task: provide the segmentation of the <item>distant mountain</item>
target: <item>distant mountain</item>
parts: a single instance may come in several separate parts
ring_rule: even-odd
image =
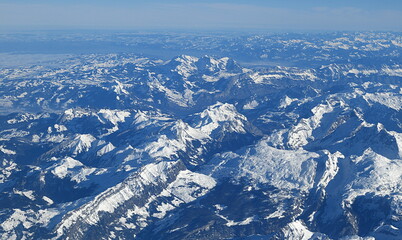
[[[250,55],[259,52],[263,59],[272,54],[283,60],[293,59],[297,66],[265,66],[247,67],[228,57],[178,55],[167,61],[125,54],[74,55],[55,64],[0,68],[0,207],[0,239],[344,239],[402,239],[402,70],[400,38],[391,33],[383,35],[352,33],[344,38],[329,33],[318,37],[306,35],[237,39],[235,44],[214,42],[223,48],[239,52],[248,43]],[[256,43],[265,43],[273,48],[261,52]],[[392,54],[393,62],[385,61]]]

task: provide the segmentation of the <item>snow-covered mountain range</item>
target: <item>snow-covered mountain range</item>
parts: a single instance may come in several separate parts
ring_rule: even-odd
[[[338,34],[317,35],[249,36],[223,40],[216,35],[213,42],[226,51],[228,42],[238,41],[230,47],[237,52],[249,42],[250,52],[257,53],[252,47],[264,42],[273,48],[268,51],[260,51],[261,59],[269,58],[273,54],[282,61],[292,58],[296,65],[256,66],[244,65],[229,57],[177,55],[168,61],[131,54],[105,54],[73,55],[48,63],[20,66],[5,66],[0,68],[0,239],[345,239],[402,239],[402,50],[401,37],[394,34],[354,33],[340,38]]]

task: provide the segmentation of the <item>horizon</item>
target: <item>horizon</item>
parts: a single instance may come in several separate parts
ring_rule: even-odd
[[[259,29],[257,28],[253,29],[217,28],[202,28],[198,29],[178,28],[129,28],[125,29],[87,28],[70,28],[66,27],[54,28],[39,27],[33,28],[24,27],[16,28],[0,27],[0,34],[8,35],[9,34],[30,34],[28,33],[36,34],[40,33],[53,34],[84,34],[114,34],[112,33],[121,34],[175,34],[208,35],[228,34],[237,35],[252,35],[265,34],[269,35],[294,34],[320,34],[365,33],[402,33],[402,30],[346,30],[324,29],[314,29],[316,30],[308,29]]]
[[[145,2],[121,0],[116,2],[87,0],[82,2],[75,1],[63,2],[54,2],[47,0],[40,0],[33,3],[26,1],[15,2],[8,0],[2,0],[0,4],[0,31],[10,30],[23,31],[36,30],[45,31],[74,29],[79,30],[93,29],[111,31],[159,30],[170,31],[180,30],[217,31],[233,30],[240,31],[343,31],[402,31],[402,3],[389,0],[379,2],[372,0],[365,1],[357,0],[353,2],[342,0],[336,2],[312,0],[301,2],[294,0],[290,0],[285,3],[277,0],[270,0],[266,1],[256,0],[247,1],[239,0],[232,1],[220,0],[216,2],[207,0],[201,2],[180,0],[170,1],[157,0]]]

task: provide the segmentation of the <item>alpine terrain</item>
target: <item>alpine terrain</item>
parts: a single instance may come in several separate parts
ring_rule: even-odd
[[[114,34],[115,38],[95,33],[70,35],[66,43],[57,33],[42,39],[40,35],[28,34],[22,41],[17,35],[2,35],[2,44],[17,42],[13,53],[0,53],[0,130],[0,239],[173,239],[237,239],[396,240],[402,238],[402,34],[386,32],[349,32],[345,33],[224,35],[216,34]],[[57,44],[74,47],[74,42],[94,43],[94,49],[66,53],[57,52]],[[28,41],[33,52],[16,51]],[[43,52],[49,40],[55,43],[49,52]]]

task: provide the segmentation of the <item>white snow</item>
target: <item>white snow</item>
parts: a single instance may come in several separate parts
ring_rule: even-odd
[[[15,162],[6,160],[7,159],[3,159],[0,166],[0,183],[4,183],[12,174],[13,172],[18,170],[17,164]]]
[[[380,92],[378,93],[368,93],[364,94],[363,98],[370,103],[371,102],[375,102],[383,105],[396,110],[399,111],[402,107],[402,97],[400,94],[396,94],[389,92]]]
[[[14,209],[12,214],[7,220],[3,222],[0,226],[3,230],[7,232],[11,231],[17,227],[17,226],[22,225],[24,229],[28,229],[34,226],[34,224],[38,224],[40,226],[44,227],[48,225],[51,219],[59,214],[59,211],[55,209],[49,209],[39,210],[38,212],[34,212],[34,211],[30,209],[25,211],[18,209]]]
[[[402,77],[402,68],[394,68],[386,67],[382,69],[382,72],[386,74],[386,75],[398,77]]]
[[[356,197],[370,192],[382,196],[391,195],[397,193],[396,195],[400,195],[402,192],[402,187],[401,183],[402,179],[402,162],[398,160],[391,160],[376,153],[372,149],[367,149],[362,156],[359,156],[353,159],[353,163],[357,166],[351,182],[346,186],[345,201],[346,204],[351,204]]]
[[[197,68],[195,65],[195,63],[199,60],[198,58],[186,55],[183,55],[173,60],[179,63],[180,63],[176,68],[175,70],[181,75],[185,77],[189,77]]]
[[[60,132],[67,131],[67,130],[66,126],[57,124],[56,125],[55,123],[54,128],[57,132]]]
[[[127,179],[121,183],[113,187],[98,195],[91,201],[67,215],[58,226],[56,231],[58,237],[63,235],[64,231],[72,226],[79,221],[88,224],[95,225],[99,220],[99,216],[101,212],[114,212],[114,210],[125,202],[135,197],[139,197],[147,187],[153,188],[166,182],[168,178],[167,174],[175,168],[178,162],[166,162],[162,162],[149,164],[140,169],[138,173]],[[168,196],[176,199],[173,204],[167,203],[162,203],[157,208],[158,212],[153,216],[158,217],[163,217],[165,213],[182,203],[185,203],[205,194],[211,188],[215,186],[215,182],[211,177],[185,170],[179,172],[174,181],[169,184],[167,188],[162,191],[158,196],[151,197],[145,205],[140,207],[136,206],[132,210],[128,210],[127,217],[138,215],[138,225],[142,228],[148,225],[146,220],[150,214],[150,204],[159,196]],[[129,228],[135,228],[138,226],[126,224],[126,218],[123,217],[119,220]]]
[[[252,79],[254,83],[259,84],[267,84],[271,83],[270,79],[280,79],[285,77],[285,75],[279,74],[274,74],[276,73],[270,74],[261,74],[257,72],[256,72],[249,75],[251,79]]]
[[[92,114],[91,112],[80,109],[74,109],[70,108],[70,109],[65,110],[63,115],[61,121],[62,122],[70,121],[75,118],[82,118],[86,116],[91,116]]]
[[[290,223],[282,230],[284,234],[284,238],[287,239],[308,240],[313,236],[313,232],[309,231],[308,229],[301,220],[298,220]]]
[[[257,107],[258,107],[259,103],[255,100],[253,100],[249,102],[243,106],[244,111],[245,110],[249,110],[254,109]]]
[[[156,159],[163,158],[171,158],[177,156],[178,152],[182,150],[184,151],[190,143],[194,140],[198,140],[202,143],[205,143],[210,137],[206,134],[200,130],[192,127],[185,123],[181,120],[177,120],[172,126],[171,129],[174,134],[173,137],[168,137],[167,135],[163,134],[160,135],[157,140],[149,143],[144,147],[143,151],[147,152],[151,157]],[[202,149],[199,150],[202,151]]]
[[[284,109],[286,108],[294,102],[298,100],[297,98],[291,98],[286,95],[281,101],[279,107],[280,108]]]
[[[171,89],[166,86],[162,84],[158,78],[149,73],[149,79],[148,85],[151,89],[159,92],[163,92],[169,100],[182,107],[188,107],[194,105],[194,102],[192,98],[193,94],[193,93],[189,88],[185,91],[178,91],[174,89]]]
[[[164,157],[169,158],[175,156],[177,156],[178,151],[180,150],[184,150],[187,146],[182,142],[177,141],[179,140],[174,139],[170,139],[165,135],[161,135],[158,139],[157,141],[151,143],[146,145],[144,150],[148,152],[151,157],[156,159]]]
[[[295,126],[289,131],[288,140],[288,144],[290,148],[296,149],[300,148],[308,143],[311,138],[312,140],[312,134],[314,129],[320,126],[321,119],[322,119],[324,114],[334,111],[333,110],[332,104],[329,103],[325,104],[320,104],[312,109],[313,117],[303,119]]]
[[[102,118],[110,122],[114,125],[116,125],[120,122],[125,122],[125,119],[131,115],[131,113],[127,111],[114,110],[106,109],[100,109],[98,113]]]
[[[236,222],[232,220],[228,220],[228,223],[227,221],[226,226],[230,227],[232,226],[236,226],[247,225],[251,223],[254,219],[253,217],[249,217],[243,220],[244,221]]]
[[[282,150],[271,147],[264,140],[257,143],[254,147],[247,149],[240,155],[230,152],[217,155],[210,163],[214,167],[209,170],[206,167],[205,173],[217,178],[229,177],[239,180],[243,178],[248,179],[256,187],[261,183],[269,184],[279,189],[287,190],[296,189],[302,191],[306,191],[312,188],[314,184],[315,172],[317,164],[315,159],[321,157],[317,154],[308,152],[303,150]]]
[[[120,82],[116,80],[115,81],[116,85],[113,86],[114,92],[120,95],[126,94],[130,94],[129,93],[125,88],[125,84],[123,84]]]
[[[341,158],[346,158],[340,152],[336,152],[333,154],[326,150],[324,150],[324,153],[328,155],[328,159],[325,163],[325,170],[322,176],[317,185],[319,187],[323,189],[327,186],[330,181],[334,179],[334,178],[337,174],[339,170],[338,163],[338,159]]]
[[[4,145],[0,145],[0,151],[4,153],[5,154],[11,155],[15,155],[16,153],[16,152],[12,150],[6,149]]]
[[[51,205],[55,202],[53,200],[46,196],[44,196],[41,198],[49,204],[47,205]]]
[[[46,154],[51,156],[54,154],[58,155],[63,154],[67,154],[73,157],[74,157],[81,153],[86,152],[90,149],[93,143],[96,139],[96,138],[89,134],[77,134],[73,139],[69,139],[65,140],[58,145],[47,153]],[[63,135],[59,136],[55,136],[57,141],[63,139]],[[50,140],[52,139],[47,139]]]
[[[13,191],[14,193],[19,195],[24,196],[29,199],[33,201],[36,199],[34,195],[34,191],[30,190],[26,191],[22,191],[15,189],[13,189]]]
[[[202,174],[192,172],[188,170],[184,170],[179,173],[175,181],[168,186],[166,190],[161,193],[161,196],[167,196],[172,195],[176,197],[185,202],[193,201],[200,196],[204,195],[211,189],[216,185],[216,181],[212,178]]]
[[[93,168],[89,168],[84,166],[81,162],[74,159],[70,157],[67,157],[63,159],[58,161],[53,165],[46,170],[51,170],[51,173],[58,177],[62,179],[67,177],[68,176],[74,181],[78,183],[87,180],[86,176],[87,176],[93,173],[97,169]]]
[[[225,122],[230,123],[224,127],[227,132],[232,132],[245,133],[244,124],[247,120],[247,118],[241,114],[237,112],[237,111],[234,105],[226,103],[222,103],[218,102],[217,104],[210,106],[205,110],[196,115],[200,117],[200,120],[194,127],[198,129],[206,134],[210,136],[213,131],[219,127]]]
[[[96,154],[97,156],[101,156],[105,155],[105,154],[110,152],[114,150],[115,148],[115,146],[111,143],[109,142],[100,149],[98,150]]]

